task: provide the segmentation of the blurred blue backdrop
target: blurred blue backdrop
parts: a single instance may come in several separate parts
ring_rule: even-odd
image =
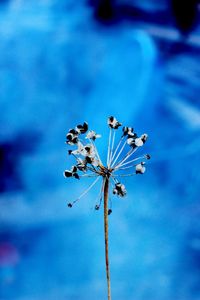
[[[113,115],[126,125],[133,126],[138,133],[148,132],[149,137],[145,152],[151,153],[152,157],[145,174],[126,181],[128,193],[126,199],[112,198],[113,213],[110,217],[110,257],[113,300],[200,300],[200,217],[199,189],[200,181],[199,167],[200,133],[200,29],[197,21],[199,16],[197,0],[192,8],[180,1],[126,0],[107,1],[69,0],[0,0],[0,7],[0,296],[0,300],[106,300],[106,284],[104,258],[103,212],[94,210],[98,187],[93,190],[72,209],[68,209],[66,203],[76,198],[89,183],[90,179],[78,181],[66,180],[62,175],[63,170],[69,167],[65,137],[68,129],[87,120],[91,128],[102,134],[105,142],[108,136],[106,120],[109,115]],[[100,152],[105,155],[107,146],[99,141]],[[185,8],[187,18],[179,12]]]

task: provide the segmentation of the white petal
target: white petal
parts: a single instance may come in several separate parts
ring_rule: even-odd
[[[142,138],[136,138],[135,141],[135,145],[138,147],[143,146],[144,143],[143,142],[141,139]]]
[[[146,169],[141,163],[135,166],[137,167],[135,168],[136,170],[137,171],[143,174],[145,171]]]
[[[95,132],[92,130],[88,132],[86,136],[86,139],[91,139],[95,136]]]
[[[101,135],[100,134],[96,134],[96,138],[101,138]]]
[[[146,170],[146,167],[143,166],[142,171],[143,174]]]
[[[127,140],[127,144],[131,145],[133,143],[134,139],[132,138],[128,138]]]

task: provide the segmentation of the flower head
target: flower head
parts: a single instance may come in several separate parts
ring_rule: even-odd
[[[121,197],[124,197],[125,196],[127,192],[124,184],[122,184],[119,182],[117,183],[116,183],[114,188],[113,190],[113,194],[115,194]]]
[[[112,116],[108,118],[108,124],[110,128],[117,129],[122,125],[120,122],[118,122],[116,118]]]
[[[115,145],[115,140],[116,132],[122,124],[115,117],[111,116],[107,121],[108,126],[110,129],[107,153],[107,162],[103,164],[99,154],[95,143],[97,138],[101,138],[101,135],[96,133],[93,129],[88,131],[88,123],[84,121],[83,125],[79,125],[75,126],[75,129],[70,129],[66,136],[66,143],[71,146],[75,147],[75,149],[69,149],[67,154],[74,156],[76,164],[72,166],[70,170],[64,170],[64,177],[69,178],[74,178],[79,179],[83,177],[93,177],[94,179],[90,186],[74,201],[68,204],[69,207],[72,207],[74,203],[81,199],[99,180],[101,177],[102,181],[98,202],[94,206],[96,210],[99,210],[104,191],[105,181],[109,180],[113,186],[112,190],[114,195],[121,197],[126,196],[127,192],[124,184],[118,181],[118,179],[139,174],[144,174],[146,170],[145,161],[150,159],[150,155],[146,154],[138,157],[134,157],[135,152],[144,145],[148,137],[149,136],[145,133],[139,136],[137,134],[132,127],[124,126],[120,135],[118,143]],[[108,215],[112,212],[111,208],[108,209]],[[85,134],[85,140],[81,137]],[[127,173],[128,169],[131,171]]]
[[[65,175],[63,176],[67,178],[70,177],[76,177],[74,178],[79,179],[79,176],[77,172],[78,169],[77,166],[72,166],[71,170],[65,170],[63,175]]]
[[[126,126],[122,128],[123,134],[123,136],[128,136],[128,138],[135,137],[136,137],[134,131],[135,130],[131,127],[126,127]]]
[[[145,164],[145,162],[142,162],[140,163],[135,166],[136,174],[144,174],[144,173],[146,169],[144,166]]]
[[[66,136],[66,143],[70,145],[74,145],[78,143],[78,132],[74,129],[70,129]]]
[[[84,122],[83,125],[78,125],[76,126],[76,130],[78,133],[79,134],[83,134],[87,132],[88,128],[88,123],[86,122]]]
[[[83,124],[84,125],[77,125],[75,129],[70,129],[67,134],[66,137],[66,143],[70,145],[74,145],[78,144],[79,139],[79,135],[82,134],[86,133],[88,129],[88,125],[85,121]]]
[[[91,130],[87,133],[86,138],[86,139],[90,139],[94,141],[98,138],[102,137],[101,136],[100,134],[96,134],[96,132],[92,130]]]

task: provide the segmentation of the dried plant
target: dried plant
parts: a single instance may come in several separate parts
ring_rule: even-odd
[[[94,177],[95,179],[87,189],[76,199],[72,202],[68,203],[68,207],[73,207],[73,205],[89,192],[92,188],[101,178],[102,180],[98,202],[94,205],[95,210],[99,210],[103,199],[104,205],[104,223],[105,245],[105,250],[106,272],[107,282],[108,300],[111,300],[110,268],[109,267],[108,240],[108,215],[112,214],[112,210],[109,206],[109,191],[110,185],[113,185],[112,190],[113,194],[119,197],[123,197],[126,196],[127,192],[124,184],[119,181],[119,179],[139,174],[144,174],[145,170],[145,161],[150,159],[150,155],[146,154],[139,157],[133,158],[134,153],[141,147],[144,145],[147,139],[147,134],[137,135],[132,127],[123,127],[121,136],[117,145],[115,147],[115,140],[116,132],[122,125],[115,117],[110,116],[107,123],[110,129],[107,154],[107,164],[103,164],[95,144],[96,139],[100,138],[101,135],[92,130],[88,130],[88,125],[85,121],[82,125],[78,125],[73,129],[69,130],[66,136],[66,143],[71,146],[76,146],[76,149],[72,149],[68,150],[68,154],[75,157],[76,164],[72,166],[70,170],[64,170],[64,177],[68,178],[73,177],[77,179],[84,177]],[[128,169],[130,172],[126,173]],[[85,134],[85,140],[83,138]]]

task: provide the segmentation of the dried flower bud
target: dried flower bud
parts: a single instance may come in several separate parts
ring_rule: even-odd
[[[115,186],[115,188],[113,190],[113,194],[115,194],[121,197],[124,197],[126,194],[127,193],[124,185],[120,183],[116,183]]]
[[[134,137],[133,136],[135,135],[134,130],[132,127],[125,127],[127,126],[123,127],[122,132],[123,130],[123,135],[122,136]]]
[[[76,130],[79,134],[83,134],[87,132],[88,128],[88,123],[84,122],[83,125],[78,125],[76,126]]]
[[[118,122],[116,118],[112,116],[108,118],[108,124],[110,128],[117,129],[123,124],[119,122]]]
[[[144,173],[146,169],[144,166],[145,164],[145,162],[140,162],[142,163],[137,164],[135,168],[136,170],[136,174],[144,174]]]

